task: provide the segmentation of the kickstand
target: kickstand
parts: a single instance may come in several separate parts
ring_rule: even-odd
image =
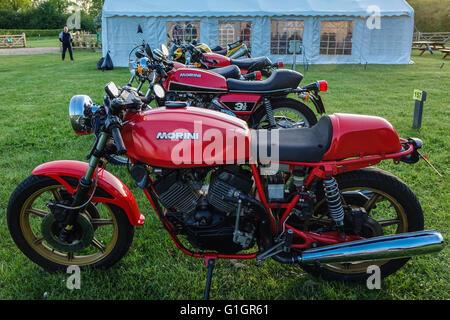
[[[209,300],[209,295],[211,286],[211,282],[213,273],[213,271],[215,264],[215,258],[207,257],[205,257],[205,263],[208,269],[204,296],[204,300]]]

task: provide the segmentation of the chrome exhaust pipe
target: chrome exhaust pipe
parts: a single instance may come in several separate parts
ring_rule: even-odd
[[[433,230],[429,231],[423,231],[383,236],[371,238],[311,249],[305,250],[298,258],[298,262],[303,264],[326,263],[340,263],[362,261],[385,260],[410,257],[412,256],[433,253],[442,250],[444,241],[442,235],[436,231]]]

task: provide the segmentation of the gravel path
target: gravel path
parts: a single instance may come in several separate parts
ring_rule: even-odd
[[[25,48],[5,49],[0,49],[0,55],[21,55],[38,54],[57,53],[61,52],[59,47],[41,47],[39,48]]]

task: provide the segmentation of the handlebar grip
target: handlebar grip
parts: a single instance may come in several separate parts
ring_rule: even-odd
[[[123,140],[120,131],[121,130],[117,127],[113,127],[111,130],[112,136],[114,140],[118,155],[122,155],[127,153],[127,151],[124,145]]]

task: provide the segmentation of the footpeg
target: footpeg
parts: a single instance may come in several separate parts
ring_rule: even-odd
[[[256,258],[258,262],[258,264],[260,264],[262,260],[266,259],[283,252],[290,252],[293,238],[293,232],[290,228],[284,235],[281,241],[269,249],[256,256]]]

